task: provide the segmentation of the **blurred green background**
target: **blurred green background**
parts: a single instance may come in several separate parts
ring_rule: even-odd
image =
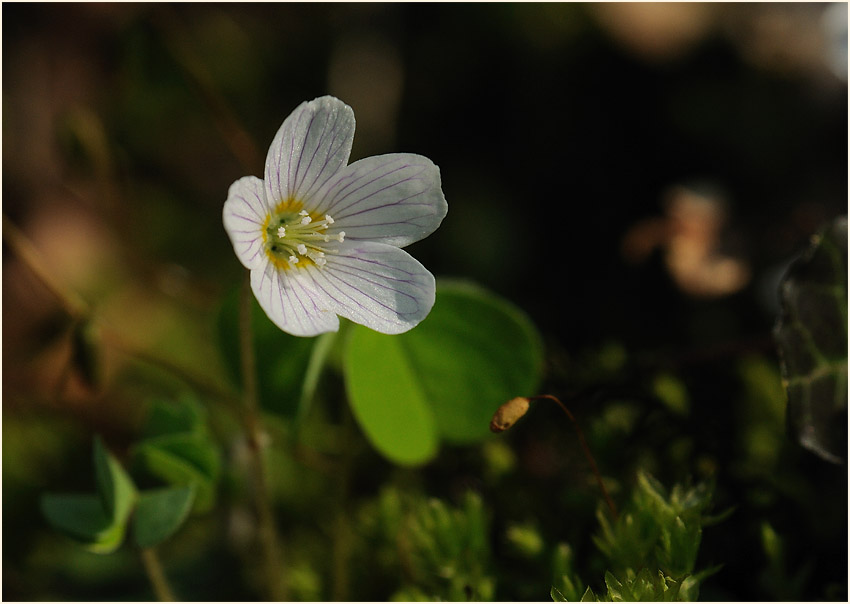
[[[42,492],[91,490],[91,436],[100,433],[113,451],[125,454],[141,433],[151,397],[171,395],[187,385],[168,365],[198,377],[212,430],[222,443],[224,469],[217,508],[195,516],[161,555],[176,589],[185,599],[238,600],[261,597],[249,559],[252,522],[240,477],[244,443],[220,393],[228,390],[214,326],[222,303],[244,276],[220,221],[229,184],[245,174],[261,175],[266,148],[281,122],[300,102],[331,93],[352,106],[358,123],[351,159],[389,152],[419,152],[439,165],[450,213],[437,233],[409,248],[437,277],[461,277],[481,284],[524,309],[542,333],[547,352],[543,391],[569,398],[616,498],[625,499],[640,467],[666,483],[714,478],[716,509],[735,508],[731,516],[705,531],[699,566],[725,565],[700,590],[706,600],[842,600],[847,598],[847,470],[806,452],[784,435],[785,402],[771,330],[778,315],[777,286],[784,270],[822,223],[847,211],[847,4],[3,4],[3,212],[30,238],[61,285],[88,301],[113,337],[97,347],[97,380],[82,380],[66,314],[55,298],[7,246],[3,251],[3,593],[4,600],[150,599],[153,595],[131,551],[103,557],[85,552],[47,527],[36,505]],[[603,572],[592,539],[599,496],[571,428],[556,409],[540,405],[513,432],[466,447],[444,447],[437,460],[421,468],[396,468],[369,448],[347,411],[337,385],[329,384],[305,429],[308,449],[272,450],[272,487],[295,599],[385,600],[397,594],[406,580],[379,525],[393,507],[433,496],[460,507],[468,490],[479,494],[489,515],[487,572],[496,577],[495,600],[544,600],[552,583],[548,554],[562,541],[572,545],[586,581],[597,581]],[[540,538],[540,548],[515,546],[528,531]],[[286,422],[269,417],[271,435],[288,434]]]

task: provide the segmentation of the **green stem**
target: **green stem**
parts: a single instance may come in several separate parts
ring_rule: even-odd
[[[281,549],[268,491],[263,460],[263,442],[258,399],[257,380],[251,314],[253,293],[247,278],[241,294],[239,319],[244,403],[244,421],[252,460],[251,460],[255,500],[257,507],[259,526],[259,536],[264,557],[267,584],[270,598],[275,601],[287,601],[287,593]]]
[[[169,602],[178,601],[165,575],[164,571],[157,555],[153,548],[142,548],[140,552],[143,565],[147,576],[152,586],[154,592],[158,600],[164,602]]]

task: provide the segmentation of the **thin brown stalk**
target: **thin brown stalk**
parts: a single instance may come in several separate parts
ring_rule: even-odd
[[[252,471],[259,525],[259,535],[264,557],[267,584],[270,598],[275,601],[287,601],[287,590],[282,561],[282,553],[268,491],[263,460],[263,442],[258,399],[257,380],[251,316],[252,296],[249,280],[247,278],[241,294],[239,319],[244,403],[244,419],[251,457]]]
[[[590,465],[600,489],[613,517],[616,519],[618,515],[616,507],[605,486],[594,458],[591,452],[583,433],[577,420],[565,404],[553,395],[547,394],[529,397],[529,400],[533,400],[546,399],[551,400],[558,404],[570,420],[575,428],[580,444],[584,454]]]
[[[165,575],[163,568],[154,548],[142,548],[140,552],[143,565],[156,597],[160,602],[171,602],[178,601]]]

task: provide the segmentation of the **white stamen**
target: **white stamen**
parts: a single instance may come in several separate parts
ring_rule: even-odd
[[[289,263],[294,265],[297,264],[298,260],[294,255],[291,255],[288,260],[289,260]]]
[[[329,242],[330,241],[330,237],[329,235],[325,235],[323,238],[323,239],[325,242]]]
[[[298,244],[297,249],[298,253],[302,255],[306,255],[307,253],[307,248],[305,244]]]
[[[284,238],[286,235],[286,231],[284,226],[280,226],[277,231],[277,234],[279,238]]]
[[[333,218],[328,214],[325,215],[325,220],[327,223],[328,224],[332,224],[335,222]]]
[[[300,216],[307,216],[309,215],[307,211],[305,210],[301,210],[299,213]]]
[[[345,233],[346,232],[342,231],[338,234],[338,238],[339,242],[344,242],[345,234]]]
[[[309,216],[304,216],[301,220],[301,224],[304,225],[310,224],[312,222],[312,218]]]

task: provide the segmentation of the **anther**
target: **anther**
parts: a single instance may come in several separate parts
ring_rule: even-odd
[[[284,226],[280,226],[277,231],[277,233],[278,237],[282,239],[286,236],[286,230]]]
[[[297,249],[298,253],[302,255],[306,255],[307,251],[307,248],[305,244],[298,244]]]

